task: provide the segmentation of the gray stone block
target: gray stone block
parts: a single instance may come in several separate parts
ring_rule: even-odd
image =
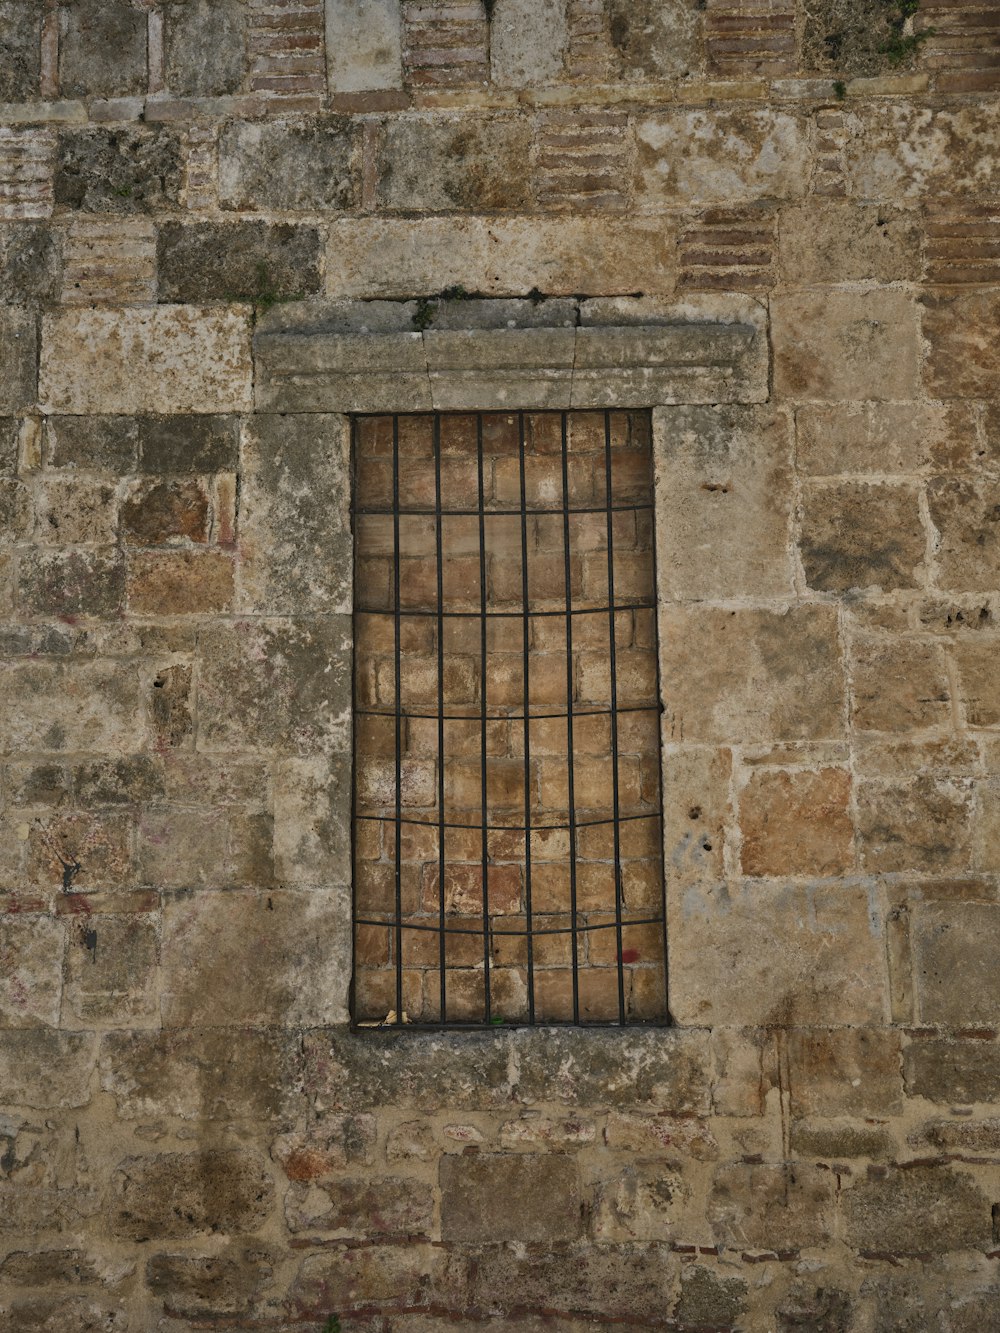
[[[144,92],[146,85],[147,27],[145,13],[127,0],[74,0],[60,9],[59,77],[61,95],[68,97],[118,97]]]
[[[222,208],[255,210],[270,208],[287,212],[348,209],[356,205],[357,148],[359,132],[346,117],[328,115],[299,121],[235,122],[222,129],[219,146],[219,195]]]
[[[402,31],[401,8],[397,0],[332,0],[326,7],[326,44],[329,87],[333,94],[397,89],[402,87]]]
[[[217,96],[238,91],[243,83],[248,61],[247,38],[249,6],[242,0],[187,0],[183,3],[168,3],[164,9],[164,54],[167,89],[179,96]]]
[[[206,223],[191,225],[164,223],[157,236],[158,295],[164,301],[197,302],[205,300],[254,301],[267,304],[277,300],[298,299],[319,289],[322,245],[317,228],[255,222],[218,224]]]

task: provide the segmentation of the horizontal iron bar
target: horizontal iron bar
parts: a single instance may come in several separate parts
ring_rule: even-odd
[[[572,507],[565,511],[560,507],[529,508],[524,511],[525,517],[563,515],[605,514],[609,512],[632,512],[653,510],[653,502],[637,502],[637,503],[602,506]],[[428,507],[400,508],[399,517],[416,516],[437,517],[438,510]],[[359,507],[350,511],[357,516],[382,516],[391,517],[395,512],[391,509]],[[521,509],[483,509],[484,518],[501,517],[521,517]],[[476,509],[441,509],[441,517],[457,516],[478,517],[480,511]]]
[[[533,824],[529,827],[522,825],[501,824],[461,823],[435,820],[425,820],[401,817],[398,823],[423,826],[480,830],[484,828],[494,831],[536,832],[596,826],[615,823],[615,816],[609,816],[605,818],[590,820],[577,820],[572,824],[567,823],[551,824]],[[623,822],[660,817],[662,813],[661,809],[644,813],[618,816],[617,822]],[[396,822],[396,816],[357,813],[355,818],[372,822]]]
[[[549,610],[481,611],[455,611],[432,609],[412,609],[400,607],[397,613],[401,616],[417,616],[476,619],[513,618],[520,620],[526,615],[530,617],[560,617],[609,613],[637,609],[655,609],[656,601],[641,601],[602,606]],[[392,608],[376,608],[357,606],[354,613],[396,617],[397,610]]]
[[[439,934],[459,934],[480,936],[484,933],[482,929],[455,927],[410,922],[403,920],[398,923],[394,918],[386,920],[356,917],[355,924],[361,925],[419,930]],[[496,928],[491,925],[488,933],[492,935],[523,937],[535,937],[541,935],[555,935],[617,928],[616,919],[606,923],[595,923],[579,924],[575,926],[544,928],[528,930],[513,930]],[[662,916],[622,920],[622,927],[657,924],[662,924]]]
[[[423,719],[438,720],[440,715],[445,721],[474,721],[478,722],[482,719],[479,714],[439,714],[435,712],[412,712],[403,710],[398,713],[391,709],[375,709],[355,708],[355,714],[361,716],[376,716],[390,718]],[[563,719],[568,716],[567,712],[545,712],[543,713],[495,713],[487,714],[487,721],[518,720],[540,720]],[[659,702],[647,704],[619,705],[614,711],[618,713],[649,711],[662,712],[662,706]],[[608,708],[573,709],[573,718],[592,716],[609,716],[612,710]]]
[[[399,1031],[424,1032],[484,1031],[495,1032],[499,1030],[552,1028],[597,1029],[617,1029],[623,1027],[668,1028],[672,1025],[666,1020],[633,1019],[602,1021],[537,1019],[533,1022],[520,1018],[507,1020],[499,1019],[489,1022],[399,1022],[355,1022],[350,1031],[357,1033]]]

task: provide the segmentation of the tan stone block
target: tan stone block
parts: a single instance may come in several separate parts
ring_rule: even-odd
[[[989,640],[958,640],[950,652],[958,668],[960,686],[959,695],[969,725],[976,728],[1000,726],[1000,674],[997,669],[998,644]]]
[[[824,1116],[885,1116],[898,1114],[902,1101],[900,1037],[898,1032],[878,1027],[843,1029],[817,1027],[788,1033],[789,1088],[792,1112],[795,1117]]]
[[[27,878],[30,884],[82,893],[121,888],[135,882],[132,847],[134,818],[131,814],[104,812],[53,813],[33,821],[28,836]]]
[[[678,1233],[687,1193],[680,1173],[663,1163],[652,1165],[628,1162],[608,1179],[597,1182],[594,1192],[592,1234],[598,1242],[646,1241],[663,1241]]]
[[[0,1082],[4,1087],[4,1106],[46,1108],[85,1106],[90,1100],[90,1084],[97,1058],[96,1039],[92,1033],[70,1034],[41,1028],[33,1030],[0,1031]]]
[[[278,763],[274,773],[274,846],[275,872],[281,883],[292,884],[310,883],[320,885],[329,883],[349,855],[350,833],[347,811],[349,803],[350,771],[345,759],[287,759]]]
[[[434,1207],[433,1194],[430,1185],[423,1181],[402,1177],[367,1178],[343,1178],[318,1185],[293,1183],[285,1197],[285,1219],[290,1232],[334,1232],[351,1237],[364,1238],[390,1234],[412,1237],[427,1236],[432,1230]]]
[[[665,735],[675,741],[755,742],[838,737],[844,730],[844,685],[834,608],[824,606],[795,606],[784,612],[672,607],[660,613],[661,687],[666,709]]]
[[[819,476],[846,473],[897,473],[912,474],[931,464],[949,467],[958,465],[959,460],[972,462],[977,435],[970,405],[953,403],[906,403],[856,402],[835,404],[807,404],[796,409],[796,465],[806,475]]]
[[[640,210],[652,210],[666,203],[698,203],[739,202],[760,198],[797,198],[804,193],[808,176],[806,130],[801,117],[783,110],[712,107],[708,109],[673,109],[639,120],[636,129],[638,145],[637,197]]]
[[[823,591],[845,591],[855,588],[881,588],[885,590],[919,586],[928,543],[920,517],[918,494],[913,487],[867,483],[844,482],[826,486],[812,485],[804,494],[799,546],[808,586]]]
[[[110,543],[116,540],[117,502],[115,488],[110,484],[77,477],[67,478],[47,477],[39,490],[37,501],[37,538],[40,542],[70,544],[86,542]]]
[[[664,855],[671,882],[711,881],[722,879],[726,830],[732,816],[730,785],[732,763],[730,750],[668,745],[664,752],[663,775],[663,799]]]
[[[869,100],[850,113],[845,154],[847,175],[855,197],[896,200],[940,195],[959,198],[971,196],[993,197],[1000,193],[1000,175],[996,155],[997,134],[1000,129],[1000,110],[993,99],[986,97],[963,104],[932,107],[919,102],[894,98]]]
[[[247,410],[251,403],[251,366],[248,321],[244,308],[225,309],[165,305],[150,309],[131,308],[116,310],[82,309],[47,316],[43,322],[40,395],[48,410],[67,413],[218,412]]]
[[[1000,312],[1000,295],[993,289],[954,293],[927,295],[923,298],[923,334],[929,345],[925,379],[929,392],[940,398],[989,397],[995,396],[1000,372],[1000,353],[993,335]]]
[[[159,1003],[156,987],[158,963],[158,923],[153,915],[115,916],[101,914],[101,919],[79,924],[70,932],[67,955],[64,1026],[94,1028],[117,1027],[139,1028],[159,1025]]]
[[[81,661],[65,662],[37,660],[0,663],[0,702],[7,720],[0,743],[7,753],[34,751],[131,752],[145,740],[145,727],[140,712],[138,675],[132,666],[114,661]]]
[[[458,285],[491,296],[519,296],[534,289],[555,295],[626,293],[640,289],[653,294],[671,294],[675,286],[674,232],[671,220],[663,217],[619,219],[610,230],[602,219],[583,216],[552,218],[454,217],[339,219],[331,224],[327,266],[327,293],[333,297],[406,297]]]
[[[60,922],[44,917],[0,915],[0,1026],[7,1028],[28,1028],[46,1025],[58,1026],[64,941],[64,929]]]
[[[350,912],[346,889],[309,893],[287,891],[262,894],[232,891],[225,893],[200,892],[174,897],[164,908],[163,944],[163,1019],[165,1026],[308,1026],[346,1022],[347,990],[350,977]]]
[[[919,343],[916,306],[911,294],[890,287],[858,292],[827,288],[776,295],[771,302],[775,392],[781,398],[830,399],[911,399],[917,396]]]
[[[783,280],[792,285],[862,281],[878,282],[911,281],[920,278],[922,237],[920,216],[916,210],[905,210],[887,204],[867,205],[857,200],[813,199],[807,204],[785,209],[781,214],[779,230],[779,262]]]
[[[654,455],[656,468],[658,581],[661,595],[669,599],[710,599],[750,595],[760,597],[790,595],[792,588],[792,568],[788,550],[792,496],[791,435],[789,417],[768,407],[698,407],[659,408],[654,415]]]
[[[266,1218],[274,1196],[274,1186],[261,1159],[247,1151],[210,1149],[195,1153],[172,1153],[123,1159],[112,1177],[109,1222],[111,1233],[118,1238],[133,1241],[151,1237],[180,1238],[221,1232],[238,1234],[256,1231]]]
[[[912,930],[915,975],[920,1018],[924,1023],[946,1025],[953,1028],[994,1026],[1000,1019],[1000,1001],[994,983],[997,954],[1000,943],[1000,907],[991,903],[927,903],[914,908]]]
[[[849,872],[853,863],[853,829],[849,812],[851,777],[847,769],[828,768],[815,771],[755,771],[740,796],[741,866],[744,874],[757,876],[794,875],[830,876]]]
[[[943,1163],[939,1165],[896,1166],[869,1173],[867,1178],[858,1181],[844,1193],[845,1241],[856,1250],[904,1256],[978,1248],[991,1243],[991,1209],[988,1197],[970,1176]]]
[[[707,1216],[717,1243],[730,1247],[760,1249],[779,1252],[821,1245],[829,1241],[833,1233],[836,1190],[836,1182],[829,1171],[801,1165],[739,1163],[716,1168],[708,1203]]]
[[[516,1240],[522,1242],[536,1239],[569,1241],[581,1235],[580,1188],[576,1164],[569,1156],[525,1157],[509,1154],[481,1154],[477,1156],[446,1156],[440,1162],[443,1240],[465,1244]],[[495,1206],[501,1192],[504,1200],[503,1209]]]
[[[886,732],[905,732],[950,725],[951,703],[946,662],[940,649],[936,645],[895,639],[861,641],[854,644],[852,652],[851,686],[853,726],[864,730]]]
[[[670,1011],[681,1024],[788,1025],[828,1022],[859,1024],[883,1021],[885,1001],[885,958],[881,927],[863,890],[842,886],[811,890],[755,884],[732,890],[719,886],[691,886],[671,892],[667,916],[671,926]],[[706,957],[714,959],[712,968],[706,967]]]
[[[126,572],[126,595],[131,613],[152,615],[203,614],[226,611],[231,607],[234,595],[234,562],[230,555],[216,551],[182,551],[160,552],[147,551],[129,553]]]
[[[931,520],[938,533],[936,560],[940,586],[957,591],[987,591],[1000,587],[1000,534],[996,517],[1000,510],[1000,481],[989,478],[936,477],[929,481],[927,489],[928,504]]]
[[[867,870],[882,873],[908,871],[953,871],[968,868],[971,852],[971,824],[973,797],[969,780],[919,776],[906,782],[861,782],[857,788],[858,830],[863,865]]]

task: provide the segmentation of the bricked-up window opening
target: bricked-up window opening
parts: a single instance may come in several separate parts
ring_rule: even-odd
[[[613,1024],[666,1022],[666,949],[660,818],[660,713],[657,671],[651,422],[647,412],[515,412],[511,413],[358,416],[353,422],[355,564],[354,971],[353,1018],[358,1024],[479,1026],[543,1022]]]

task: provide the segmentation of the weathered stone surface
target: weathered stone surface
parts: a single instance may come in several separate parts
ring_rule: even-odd
[[[957,663],[960,683],[960,696],[968,723],[974,727],[995,727],[1000,725],[1000,683],[996,670],[996,648],[993,642],[963,641],[955,644],[952,653],[953,660]]]
[[[657,0],[605,0],[611,43],[617,58],[617,76],[627,81],[654,81],[689,77],[700,64],[699,25],[697,4],[676,4],[665,6]]]
[[[145,755],[135,755],[114,760],[98,761],[82,764],[74,769],[73,781],[76,794],[86,809],[96,805],[110,805],[115,806],[139,804],[163,795],[164,787],[162,771],[157,761]]]
[[[350,209],[356,199],[356,132],[346,117],[325,116],[303,121],[234,122],[225,127],[220,137],[219,195],[223,208],[256,210],[271,207],[284,211]]]
[[[432,1188],[425,1182],[397,1177],[369,1178],[343,1178],[322,1184],[292,1184],[285,1198],[285,1216],[290,1232],[333,1232],[360,1239],[379,1236],[427,1237],[433,1228],[434,1202]]]
[[[522,218],[459,216],[455,217],[338,219],[331,224],[327,263],[327,293],[333,297],[408,297],[458,286],[493,296],[519,296],[535,289],[553,295],[569,295],[582,291],[672,293],[675,281],[674,235],[669,218],[621,218],[610,235],[604,223],[592,217]]]
[[[814,1116],[887,1116],[899,1113],[902,1095],[899,1034],[891,1030],[870,1027],[838,1030],[818,1028],[790,1032],[788,1040],[791,1106],[795,1118]]]
[[[136,424],[139,440],[138,470],[149,473],[188,473],[201,474],[235,470],[238,461],[239,435],[237,417],[219,415],[140,417]]]
[[[995,148],[1000,112],[994,99],[986,98],[968,105],[932,107],[898,99],[873,99],[851,115],[849,126],[851,132],[845,148],[847,175],[856,196],[878,199],[897,199],[939,196],[958,198],[995,196],[1000,186]]]
[[[343,814],[349,797],[351,774],[346,758],[332,761],[323,757],[312,759],[287,759],[278,762],[274,779],[275,826],[274,831],[274,859],[276,876],[285,885],[307,884],[321,885],[329,882],[332,871],[346,864],[350,854],[350,830]]]
[[[131,751],[144,737],[144,728],[139,713],[139,682],[137,673],[127,665],[110,661],[61,663],[57,660],[0,663],[0,693],[8,720],[0,744],[7,754],[22,751]]]
[[[175,897],[165,908],[163,935],[163,1019],[167,1026],[313,1026],[345,1021],[350,971],[350,932],[345,889],[308,893],[278,892],[263,894],[202,892]]]
[[[277,1031],[246,1030],[235,1043],[230,1032],[219,1028],[112,1033],[103,1038],[100,1067],[102,1087],[116,1098],[119,1115],[126,1120],[173,1116],[186,1120],[232,1120],[271,1121],[291,1116],[298,1101],[297,1079],[300,1057],[296,1038]]]
[[[805,127],[797,115],[770,109],[733,109],[716,107],[710,110],[674,109],[640,120],[637,125],[638,155],[637,199],[640,209],[653,210],[664,204],[739,202],[760,198],[797,198],[804,193],[807,176],[807,147]]]
[[[146,80],[146,24],[143,14],[126,0],[76,0],[60,11],[59,73],[61,93],[65,96],[123,96],[144,91]]]
[[[679,1170],[667,1168],[662,1162],[651,1165],[627,1162],[622,1169],[615,1169],[609,1179],[599,1181],[595,1187],[591,1231],[595,1239],[605,1241],[637,1240],[642,1241],[663,1241],[677,1234],[679,1217],[687,1194]]]
[[[41,11],[35,6],[22,0],[3,0],[0,4],[0,29],[4,34],[3,58],[0,62],[0,101],[29,100],[37,96],[40,70],[40,41]]]
[[[519,88],[536,87],[553,81],[560,75],[568,38],[567,19],[564,6],[557,0],[498,0],[491,16],[490,39],[490,61],[492,82],[501,87]]]
[[[927,540],[920,517],[918,492],[913,487],[844,482],[829,486],[811,488],[805,493],[799,545],[808,586],[819,590],[841,592],[856,588],[880,588],[887,590],[918,585],[926,554]]]
[[[775,296],[772,301],[775,391],[781,398],[846,399],[908,399],[916,396],[918,369],[918,333],[916,307],[910,294],[894,288],[882,288],[862,292],[833,290],[792,292]]]
[[[455,1293],[455,1281],[450,1279],[448,1254],[442,1247],[415,1243],[411,1245],[378,1245],[326,1249],[306,1256],[291,1289],[291,1301],[298,1310],[318,1312],[324,1317],[335,1306],[340,1312],[358,1309],[431,1304],[439,1308],[446,1306]],[[468,1289],[460,1274],[459,1289]]]
[[[62,256],[58,237],[49,226],[37,223],[21,223],[0,227],[0,300],[10,304],[37,301],[49,301],[55,298],[60,288],[62,273]]]
[[[93,470],[118,475],[130,473],[135,468],[138,439],[137,424],[133,418],[116,416],[56,416],[49,417],[46,425],[48,460],[50,466]]]
[[[81,1249],[65,1248],[61,1249],[43,1249],[33,1253],[25,1251],[12,1251],[0,1264],[0,1279],[18,1286],[44,1287],[48,1284],[71,1285],[96,1283],[111,1277],[110,1267],[103,1264],[94,1256]]]
[[[569,1157],[555,1156],[543,1159],[486,1154],[475,1156],[447,1156],[441,1159],[440,1176],[442,1195],[442,1234],[445,1242],[488,1243],[503,1241],[570,1241],[581,1235],[582,1223],[580,1191],[576,1166]],[[497,1207],[501,1196],[504,1206]]]
[[[201,637],[201,696],[203,703],[201,743],[208,752],[265,748],[288,754],[344,753],[348,744],[348,717],[350,706],[350,669],[347,654],[348,616],[314,621],[239,621],[232,625],[210,627]]]
[[[907,1090],[912,1095],[924,1097],[934,1102],[959,1105],[977,1102],[994,1102],[1000,1099],[1000,1045],[993,1041],[964,1039],[960,1040],[927,1040],[909,1044],[904,1053],[904,1066]]]
[[[273,1185],[260,1159],[246,1151],[209,1149],[198,1153],[173,1153],[123,1159],[112,1178],[108,1202],[108,1224],[112,1235],[122,1240],[174,1239],[221,1232],[237,1235],[255,1231],[262,1225],[273,1203]]]
[[[675,882],[718,880],[723,874],[726,826],[732,815],[730,788],[732,763],[730,750],[669,745],[665,751],[662,778],[664,821],[664,849],[671,879]]]
[[[764,407],[704,407],[660,408],[654,415],[654,456],[656,469],[659,585],[666,598],[697,600],[751,595],[763,597],[789,595],[792,589],[792,570],[787,550],[792,501],[791,424],[787,416]]]
[[[0,1031],[0,1086],[4,1087],[4,1106],[23,1106],[35,1108],[78,1107],[86,1105],[90,1099],[89,1085],[98,1054],[92,1033],[70,1034],[44,1029]]]
[[[395,0],[345,0],[340,4],[326,7],[326,48],[330,93],[353,93],[402,88],[402,14]]]
[[[967,1174],[941,1166],[916,1166],[908,1168],[889,1168],[878,1175],[858,1182],[843,1196],[847,1242],[856,1249],[899,1255],[913,1255],[980,1246],[991,1241],[990,1201]]]
[[[36,321],[26,309],[18,307],[0,308],[0,413],[17,413],[33,402],[36,396],[37,375],[36,368],[37,344]]]
[[[59,1016],[64,931],[61,923],[44,917],[0,916],[0,959],[3,965],[0,975],[0,1025],[4,1028],[31,1028],[45,1025],[58,1026]]]
[[[968,781],[922,776],[908,782],[888,783],[861,783],[857,790],[857,824],[863,864],[869,871],[954,871],[969,865],[972,794]]]
[[[813,739],[839,736],[843,731],[844,689],[835,618],[832,608],[800,605],[785,612],[670,607],[660,613],[661,688],[666,705],[666,735],[674,740],[726,742]]]
[[[177,539],[204,542],[208,535],[208,496],[200,483],[193,480],[171,480],[139,483],[131,489],[125,498],[120,511],[121,532],[126,544],[143,547],[163,545]]]
[[[790,1129],[790,1145],[792,1152],[798,1155],[836,1161],[847,1159],[862,1159],[885,1160],[895,1156],[898,1148],[893,1136],[884,1129],[863,1125],[848,1124],[844,1125],[795,1121]]]
[[[228,611],[234,600],[234,575],[233,560],[229,554],[216,551],[200,551],[153,552],[130,553],[127,568],[126,592],[130,611],[146,615],[205,614]]]
[[[135,214],[178,206],[181,181],[181,150],[179,137],[174,130],[161,126],[151,129],[101,127],[61,131],[54,188],[56,204],[92,213]]]
[[[966,479],[951,476],[931,478],[927,490],[930,517],[939,537],[935,557],[939,572],[939,584],[944,588],[959,591],[978,591],[996,588],[1000,582],[1000,481],[989,478]]]
[[[792,284],[835,283],[850,281],[867,281],[884,283],[917,280],[920,275],[921,234],[919,216],[915,210],[906,210],[888,205],[864,205],[852,200],[848,202],[824,201],[823,208],[817,208],[815,202],[788,209],[781,215],[779,262],[784,279]]]
[[[523,169],[530,151],[531,129],[525,118],[482,118],[428,115],[392,121],[387,129],[379,176],[379,199],[384,208],[405,211],[416,209],[443,211],[484,209],[502,211],[520,208],[530,203],[527,174]]]
[[[82,542],[113,543],[117,534],[117,493],[111,481],[98,481],[63,474],[44,479],[37,493],[38,539],[45,543],[73,544]],[[0,482],[0,511],[4,507],[5,495]]]
[[[736,1322],[744,1311],[748,1284],[740,1278],[718,1275],[712,1269],[690,1265],[681,1271],[681,1292],[675,1312],[676,1319],[684,1327],[704,1327],[727,1326]]]
[[[171,92],[180,96],[215,96],[238,91],[243,81],[247,62],[248,6],[239,0],[188,0],[188,3],[171,3],[165,6],[163,42],[166,83]]]
[[[990,980],[994,972],[1000,935],[1000,908],[994,905],[976,903],[924,904],[916,911],[911,931],[913,940],[915,973],[921,1016],[924,1022],[959,1027],[978,1027],[996,1023],[1000,1017],[1000,1003]]]
[[[821,476],[842,473],[915,473],[932,462],[948,466],[968,457],[976,432],[967,409],[962,404],[869,402],[802,406],[796,410],[797,466],[806,475]]]
[[[297,299],[320,290],[320,237],[317,228],[255,222],[237,223],[165,224],[159,229],[157,241],[158,284],[161,301],[198,302],[208,299],[270,303],[276,300]]]
[[[26,613],[34,615],[78,615],[105,616],[115,614],[121,607],[124,595],[124,566],[119,552],[110,546],[96,549],[41,552],[22,562],[19,569],[18,594],[19,605]]]
[[[158,923],[153,915],[113,916],[103,915],[69,932],[67,951],[64,1026],[90,1028],[155,1026],[159,1020],[159,1006],[155,986],[158,964]]]
[[[727,1246],[782,1251],[824,1244],[832,1234],[836,1183],[829,1172],[803,1165],[735,1164],[716,1168],[707,1213],[716,1241]]]
[[[742,837],[741,868],[746,875],[805,875],[828,876],[849,872],[853,864],[853,829],[849,811],[851,780],[848,770],[827,767],[813,772],[756,771],[740,796],[740,817]]]
[[[350,432],[344,417],[312,414],[272,416],[258,413],[244,437],[241,479],[240,550],[241,610],[274,614],[350,612],[352,601],[352,540],[348,522]]]
[[[249,1312],[274,1275],[274,1253],[269,1247],[248,1244],[231,1247],[219,1254],[204,1256],[162,1253],[152,1256],[145,1265],[145,1279],[149,1290],[177,1315],[193,1318],[245,1314]]]
[[[0,545],[5,545],[28,537],[34,524],[30,497],[26,487],[20,482],[5,479],[0,481]]]
[[[994,290],[927,295],[923,299],[923,333],[929,344],[925,378],[929,391],[937,397],[948,398],[991,396],[996,392],[997,377],[1000,372],[1000,355],[990,331],[995,327],[1000,307],[1000,298]]]
[[[236,412],[249,407],[251,372],[249,333],[245,314],[240,308],[223,310],[181,305],[153,309],[75,310],[44,319],[41,364],[42,397],[51,411],[72,413]]]
[[[866,892],[840,885],[824,889],[800,889],[755,885],[734,893],[721,886],[691,886],[677,891],[668,915],[672,925],[672,954],[670,974],[670,1012],[682,1024],[789,1026],[837,1021],[855,1025],[882,1021],[885,1000],[884,951],[881,923],[871,915]],[[724,988],[703,963],[710,955],[727,976]],[[780,937],[783,947],[776,953],[772,941]]]
[[[939,648],[934,645],[896,640],[886,641],[874,639],[855,643],[853,650],[852,679],[852,720],[855,727],[864,730],[902,733],[933,727],[947,727],[951,721],[950,692],[946,663]]]
[[[72,1328],[75,1333],[128,1333],[130,1325],[127,1310],[112,1299],[78,1296],[49,1295],[15,1298],[8,1311],[0,1311],[0,1333],[56,1333],[60,1330]]]

